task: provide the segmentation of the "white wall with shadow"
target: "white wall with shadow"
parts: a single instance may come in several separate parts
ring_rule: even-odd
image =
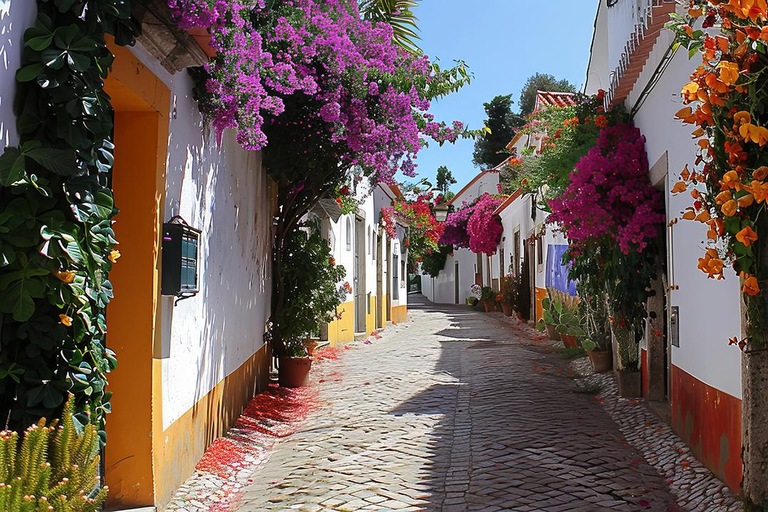
[[[18,135],[16,127],[16,118],[13,107],[16,90],[15,74],[21,64],[21,55],[23,47],[23,35],[25,30],[34,24],[37,9],[35,0],[0,0],[0,138],[3,147],[18,144]]]

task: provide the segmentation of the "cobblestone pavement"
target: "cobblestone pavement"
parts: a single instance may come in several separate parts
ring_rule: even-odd
[[[567,366],[557,354],[517,342],[520,331],[497,318],[464,308],[411,305],[409,323],[391,327],[375,342],[345,352],[339,360],[322,365],[314,375],[321,403],[298,432],[278,443],[267,462],[252,476],[238,509],[244,512],[274,510],[330,511],[357,510],[529,511],[680,510],[664,479],[631,444],[594,396],[574,392],[574,381],[566,375]]]

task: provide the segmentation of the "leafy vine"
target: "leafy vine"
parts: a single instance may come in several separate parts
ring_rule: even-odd
[[[0,414],[5,425],[20,430],[42,417],[56,417],[70,392],[74,395],[80,423],[96,422],[103,443],[105,416],[110,410],[110,392],[106,391],[107,373],[116,367],[115,355],[106,347],[106,307],[114,293],[108,275],[119,254],[111,221],[116,213],[110,178],[113,161],[113,111],[103,85],[114,58],[106,43],[105,34],[113,34],[118,45],[132,44],[138,29],[126,0],[39,0],[36,23],[24,33],[23,66],[16,72],[19,146],[6,148],[0,159]]]

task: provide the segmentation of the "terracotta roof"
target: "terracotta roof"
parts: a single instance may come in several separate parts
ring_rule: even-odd
[[[537,91],[536,101],[534,111],[538,111],[542,108],[549,107],[563,107],[572,106],[576,104],[574,93]]]
[[[397,199],[404,199],[404,197],[401,191],[398,186],[399,185],[394,184],[390,184],[389,186],[391,190],[395,195]]]
[[[506,198],[496,209],[493,214],[496,215],[500,215],[502,211],[506,209],[510,205],[518,198],[522,195],[522,191],[523,190],[519,189]]]
[[[497,168],[488,170],[484,170],[479,173],[466,185],[450,200],[449,200],[447,204],[451,204],[471,187],[475,183],[483,176],[488,173],[497,173],[499,172]]]

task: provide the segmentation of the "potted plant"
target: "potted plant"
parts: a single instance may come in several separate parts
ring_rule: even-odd
[[[581,295],[582,299],[579,304],[580,312],[584,320],[585,330],[585,337],[581,342],[582,347],[586,351],[596,373],[602,373],[611,370],[612,366],[611,337],[606,306],[606,300],[605,293],[598,293],[593,295],[585,294]],[[582,286],[581,281],[577,287]]]
[[[299,224],[287,239],[287,257],[283,263],[283,283],[287,292],[284,296],[284,302],[275,316],[275,324],[271,330],[277,338],[273,339],[275,354],[278,359],[279,381],[281,386],[300,387],[307,384],[312,361],[306,345],[307,338],[318,331],[321,324],[337,319],[337,308],[347,297],[348,287],[340,284],[346,275],[345,267],[335,264],[328,242],[321,235],[319,222],[310,221]]]
[[[481,297],[480,299],[483,305],[484,309],[486,313],[494,311],[495,307],[495,295],[491,287],[487,286],[483,286],[481,292]]]
[[[567,348],[579,348],[578,339],[584,336],[584,330],[583,330],[578,312],[578,308],[571,304],[563,304],[563,311],[560,317],[560,322],[557,327],[557,331],[560,335],[560,338]]]
[[[519,290],[517,278],[513,275],[508,274],[501,278],[501,304],[503,313],[507,316],[512,316],[516,310],[518,290]]]
[[[551,297],[548,291],[548,296],[542,300],[543,318],[539,323],[539,329],[543,331],[545,329],[550,340],[558,340],[561,338],[557,328],[560,323],[560,317],[563,312],[563,304],[562,302]]]

